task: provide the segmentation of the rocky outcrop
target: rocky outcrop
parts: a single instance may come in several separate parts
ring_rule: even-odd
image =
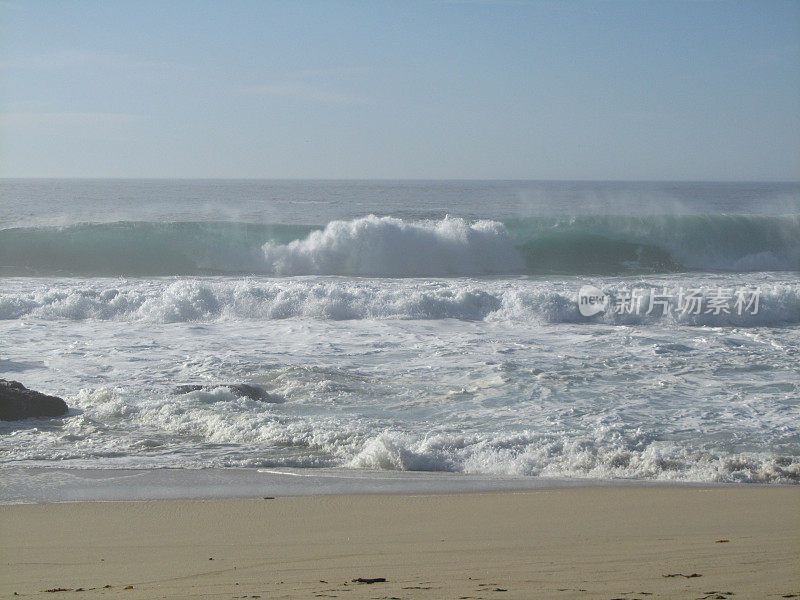
[[[208,384],[204,385],[200,384],[179,385],[175,389],[175,394],[184,394],[196,391],[210,391],[217,388],[223,387],[229,389],[236,397],[245,397],[253,400],[271,403],[280,403],[285,400],[281,397],[267,392],[260,387],[252,384],[238,383],[232,384],[220,384],[214,385]]]
[[[67,404],[60,398],[43,394],[27,388],[19,382],[0,379],[0,420],[10,421],[36,417],[55,417],[65,415],[68,410]]]

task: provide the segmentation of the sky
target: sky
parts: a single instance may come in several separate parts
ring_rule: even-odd
[[[199,1],[46,1],[0,0],[0,177],[308,178],[323,179],[466,179],[800,181],[800,3],[796,1],[488,1]]]

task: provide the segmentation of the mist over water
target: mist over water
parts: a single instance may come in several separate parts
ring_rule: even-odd
[[[473,220],[507,220],[546,216],[567,217],[582,215],[800,215],[800,183],[570,182],[482,181],[299,181],[241,180],[101,180],[5,179],[0,181],[0,222],[3,228],[133,221],[156,222],[211,222],[275,223],[323,226],[333,220],[350,220],[371,214],[397,217],[406,220],[438,220],[448,215]]]
[[[800,270],[800,216],[753,216],[731,215],[610,217],[606,216],[548,217],[517,219],[505,223],[489,220],[469,221],[458,216],[438,220],[414,221],[370,215],[348,221],[333,221],[320,228],[294,225],[227,222],[128,222],[0,229],[0,273],[7,275],[120,276],[231,274],[255,274],[275,276],[336,275],[371,277],[436,277],[562,274],[567,275],[603,275],[699,271],[720,272],[787,271]]]
[[[72,410],[64,419],[0,424],[0,465],[205,467],[237,466],[451,471],[519,477],[620,478],[694,481],[796,483],[800,478],[800,193],[799,184],[705,184],[476,182],[34,181],[5,180],[0,191],[0,375],[65,397]],[[634,286],[652,294],[694,289],[707,304],[719,290],[760,290],[756,313],[657,311],[653,313],[581,315],[576,293],[586,283],[615,299]],[[260,391],[247,397],[239,383]]]

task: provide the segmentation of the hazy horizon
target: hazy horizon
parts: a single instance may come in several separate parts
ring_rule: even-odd
[[[245,181],[272,182],[365,182],[388,183],[392,182],[407,183],[455,183],[459,182],[512,183],[546,183],[651,184],[726,184],[757,185],[761,184],[780,185],[800,185],[800,178],[793,180],[751,180],[733,179],[725,180],[703,179],[545,179],[511,178],[425,178],[403,177],[368,177],[360,178],[338,177],[170,177],[166,176],[142,177],[110,176],[101,177],[65,176],[0,176],[0,181],[50,180],[103,181]]]
[[[15,178],[624,181],[794,182],[800,180],[800,3],[690,2],[619,2],[410,2],[406,3],[156,2],[84,3],[0,2],[0,178]]]

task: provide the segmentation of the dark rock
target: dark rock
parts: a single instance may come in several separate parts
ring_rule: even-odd
[[[373,578],[362,578],[361,577],[351,580],[356,583],[369,584],[379,583],[386,582],[386,578],[381,577]]]
[[[196,384],[190,384],[186,385],[179,385],[174,388],[174,393],[179,395],[186,394],[191,392],[198,391],[206,389],[213,389],[213,387]]]
[[[232,393],[238,397],[245,397],[253,400],[271,403],[282,403],[284,400],[281,396],[270,394],[260,387],[252,384],[236,383],[238,384],[222,384],[214,385],[192,384],[175,386],[175,394],[185,394],[196,391],[210,391],[222,387],[230,389]]]
[[[10,421],[36,417],[57,417],[66,414],[68,410],[66,403],[61,398],[50,396],[28,389],[19,382],[0,379],[0,420]]]

